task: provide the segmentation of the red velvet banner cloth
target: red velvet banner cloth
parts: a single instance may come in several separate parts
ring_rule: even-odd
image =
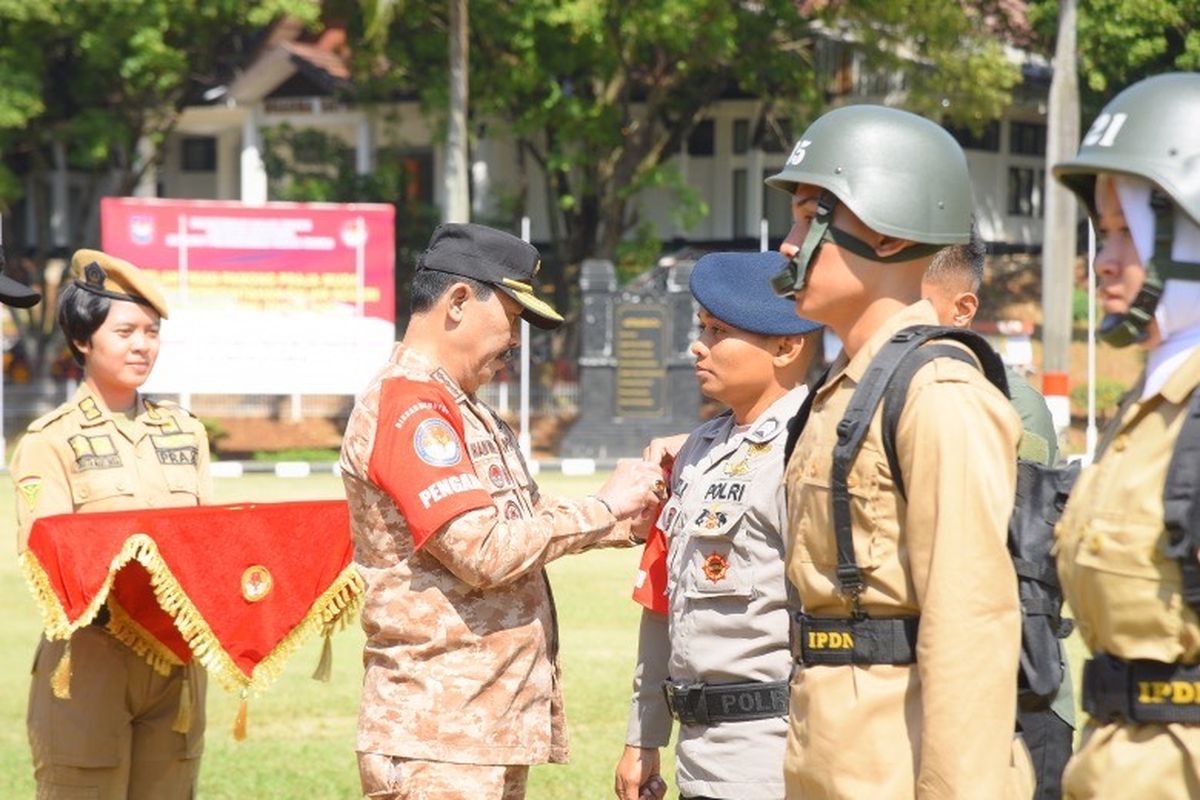
[[[108,605],[137,624],[125,628],[148,640],[143,647],[161,655],[167,650],[184,663],[195,655],[230,688],[258,685],[257,666],[269,662],[266,672],[277,673],[281,661],[303,633],[330,628],[346,610],[355,606],[363,586],[353,568],[348,509],[344,500],[198,507],[63,515],[41,518],[33,526],[24,560],[25,571],[44,614],[48,636],[61,639],[91,621],[106,598],[117,601]]]

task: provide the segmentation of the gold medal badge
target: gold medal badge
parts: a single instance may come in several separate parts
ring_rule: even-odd
[[[271,591],[273,587],[273,579],[271,573],[264,565],[253,565],[244,571],[241,578],[241,590],[243,598],[249,602],[258,602],[264,599]]]

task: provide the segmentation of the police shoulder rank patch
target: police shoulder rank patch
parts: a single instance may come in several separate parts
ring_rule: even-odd
[[[413,435],[413,448],[420,459],[431,466],[440,467],[447,467],[455,465],[461,461],[462,455],[457,434],[447,422],[440,418],[432,418],[422,421],[416,428]]]
[[[30,511],[35,510],[40,492],[43,482],[43,477],[36,475],[30,475],[19,479],[18,484],[19,493],[23,498],[27,505]]]

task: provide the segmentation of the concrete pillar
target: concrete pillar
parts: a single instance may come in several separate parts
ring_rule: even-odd
[[[753,235],[759,231],[760,223],[764,216],[764,191],[774,191],[769,189],[763,184],[763,164],[764,158],[763,151],[758,147],[752,147],[747,154],[747,163],[748,183],[746,195],[746,214],[747,218],[744,223],[746,231]],[[787,231],[775,232],[781,238],[787,235]]]
[[[264,204],[268,198],[268,187],[266,170],[261,157],[261,139],[259,129],[261,118],[261,106],[257,104],[248,109],[243,121],[242,144],[240,163],[241,167],[241,185],[240,198],[242,202],[249,204]]]
[[[60,141],[55,141],[52,147],[52,156],[54,163],[54,170],[51,177],[51,198],[50,227],[52,244],[56,247],[66,248],[69,243],[69,214],[68,165],[65,145]]]
[[[157,197],[158,172],[155,148],[151,140],[147,137],[141,137],[138,142],[136,150],[137,168],[144,166],[137,184],[134,188],[133,193],[135,197]]]
[[[356,144],[355,155],[356,173],[360,175],[370,174],[374,166],[374,137],[371,116],[364,110],[358,121],[356,129]]]

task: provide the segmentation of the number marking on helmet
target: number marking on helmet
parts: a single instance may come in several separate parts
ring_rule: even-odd
[[[1106,113],[1099,115],[1089,130],[1082,143],[1085,146],[1097,145],[1103,147],[1108,147],[1112,145],[1116,137],[1128,118],[1128,114],[1124,113],[1110,114]]]
[[[806,148],[813,143],[811,140],[802,140],[796,144],[788,158],[786,163],[789,165],[798,165],[803,161],[806,154]]]

